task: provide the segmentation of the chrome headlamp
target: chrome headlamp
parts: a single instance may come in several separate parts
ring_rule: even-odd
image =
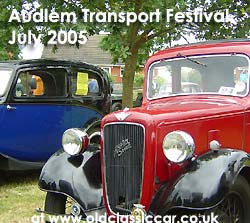
[[[77,155],[85,151],[89,144],[89,139],[87,133],[79,129],[72,128],[65,131],[62,137],[62,144],[64,151],[68,153],[70,155]]]
[[[195,146],[193,138],[187,133],[183,131],[174,131],[166,135],[163,141],[163,146],[162,144],[164,154],[169,161],[176,163],[181,163],[190,158],[191,158],[194,152]]]

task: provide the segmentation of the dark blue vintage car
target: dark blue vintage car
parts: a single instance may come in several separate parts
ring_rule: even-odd
[[[85,128],[91,140],[99,140],[100,132],[100,121],[102,117],[110,111],[111,103],[111,88],[106,73],[101,69],[95,66],[79,62],[51,60],[43,60],[35,60],[4,62],[0,62],[0,169],[14,170],[41,167],[50,156],[61,147],[61,138],[64,131],[69,128]]]

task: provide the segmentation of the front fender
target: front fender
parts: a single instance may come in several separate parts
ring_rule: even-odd
[[[43,168],[40,175],[39,181],[39,185],[40,189],[51,192],[55,192],[65,194],[71,197],[80,204],[83,210],[86,210],[103,206],[103,196],[101,178],[100,155],[99,149],[90,145],[87,150],[82,154],[78,156],[71,156],[66,153],[62,150],[58,151],[49,159]]]
[[[244,168],[250,168],[250,158],[248,154],[242,151],[237,151],[229,149],[222,149],[217,152],[210,152],[203,155],[191,162],[177,180],[173,183],[167,183],[162,186],[156,194],[151,205],[150,212],[163,215],[172,209],[178,208],[193,209],[199,210],[206,209],[213,207],[223,200],[229,188],[234,182],[240,172]]]

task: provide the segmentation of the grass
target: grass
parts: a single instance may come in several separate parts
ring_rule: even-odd
[[[34,210],[39,207],[43,208],[44,201],[45,197],[45,193],[39,190],[37,185],[39,174],[38,172],[12,173],[0,172],[0,223],[31,223],[31,217],[34,215],[38,215]]]

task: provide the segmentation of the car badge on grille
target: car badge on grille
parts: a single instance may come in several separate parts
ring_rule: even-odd
[[[114,157],[118,156],[119,157],[125,152],[130,149],[132,148],[131,144],[128,139],[124,139],[123,141],[122,139],[122,142],[115,146],[114,155]]]
[[[131,214],[132,214],[133,217],[135,222],[142,223],[144,223],[146,215],[147,215],[145,210],[144,208],[146,207],[140,204],[134,204],[134,207]]]
[[[128,108],[123,108],[125,109],[121,112],[117,113],[114,114],[116,118],[120,121],[124,121],[130,114],[131,116],[131,113],[127,113],[127,111],[130,109]]]

